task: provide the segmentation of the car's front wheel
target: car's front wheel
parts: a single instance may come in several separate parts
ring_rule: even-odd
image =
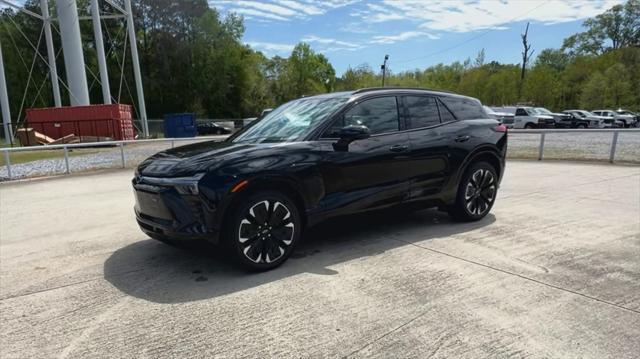
[[[302,223],[299,211],[294,202],[285,195],[274,191],[262,191],[245,198],[241,204],[233,208],[226,225],[225,242],[229,250],[239,264],[251,270],[268,270],[276,267],[283,263],[291,254],[301,235]]]
[[[488,214],[492,207],[496,198],[498,186],[498,179],[495,168],[487,162],[477,162],[469,167],[463,176],[458,188],[457,196],[454,205],[450,207],[449,212],[451,216],[458,220],[465,221],[473,221],[480,220]]]

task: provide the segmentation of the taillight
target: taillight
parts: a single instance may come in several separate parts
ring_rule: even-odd
[[[502,133],[507,133],[508,129],[506,125],[502,124],[500,124],[492,128],[494,131]]]

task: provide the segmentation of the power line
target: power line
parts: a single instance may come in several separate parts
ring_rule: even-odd
[[[495,28],[491,28],[485,31],[457,44],[441,50],[433,52],[429,54],[405,60],[398,61],[394,61],[395,63],[400,64],[414,61],[426,58],[446,52],[452,50],[475,40],[493,31],[498,30]],[[552,0],[546,0],[537,6],[529,10],[528,11],[508,20],[507,22],[512,22],[536,10]]]

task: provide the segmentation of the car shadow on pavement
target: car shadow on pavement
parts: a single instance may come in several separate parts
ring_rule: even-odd
[[[312,273],[320,275],[339,275],[332,265],[356,259],[380,254],[397,247],[405,246],[411,243],[445,237],[474,230],[494,222],[495,218],[491,213],[481,221],[470,223],[454,223],[447,214],[432,209],[413,212],[396,209],[372,212],[333,219],[308,229],[292,256],[281,266],[271,271],[260,273],[247,272],[234,264],[215,246],[193,243],[177,248],[150,239],[137,242],[116,250],[104,263],[104,278],[127,295],[158,303],[177,303],[201,300],[230,294],[249,289],[301,273]]]

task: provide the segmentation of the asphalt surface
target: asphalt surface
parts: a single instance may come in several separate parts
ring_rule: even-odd
[[[294,257],[276,270],[255,275],[243,272],[206,246],[177,249],[148,239],[135,227],[129,170],[0,185],[0,357],[5,358],[53,358],[110,357],[295,358],[374,357],[378,358],[521,357],[637,358],[640,351],[640,167],[542,162],[510,161],[496,205],[488,217],[475,224],[453,224],[445,214],[432,210],[409,213],[397,210],[344,218],[310,229]]]

